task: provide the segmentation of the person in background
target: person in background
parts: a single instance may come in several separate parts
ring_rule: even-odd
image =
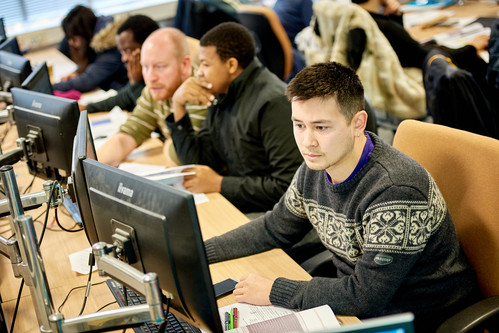
[[[305,60],[303,54],[298,49],[295,40],[296,35],[306,27],[310,25],[310,22],[313,15],[312,0],[277,0],[274,5],[273,10],[275,11],[289,38],[293,48],[293,69],[288,78],[288,83],[305,65]]]
[[[332,254],[331,277],[314,277],[308,281],[296,281],[282,277],[272,280],[253,274],[241,277],[234,291],[236,301],[258,305],[273,305],[302,310],[326,304],[338,315],[353,315],[361,319],[403,312],[414,312],[416,332],[432,333],[441,322],[477,300],[481,295],[475,274],[461,249],[454,224],[443,197],[431,175],[414,160],[393,148],[373,133],[365,131],[367,114],[364,110],[364,92],[362,84],[353,70],[338,63],[330,62],[305,67],[290,83],[286,92],[292,104],[292,118],[295,140],[305,161],[297,171],[289,188],[272,211],[234,230],[204,242],[209,263],[246,256],[276,248],[288,248],[310,230],[315,230],[325,247]]]
[[[124,86],[128,81],[126,69],[121,61],[121,57],[116,45],[116,31],[124,19],[114,20],[112,16],[96,16],[90,8],[79,5],[72,9],[62,21],[62,27],[64,31],[65,37],[59,46],[60,51],[76,63],[77,67],[76,71],[62,78],[60,82],[53,84],[54,91],[63,91],[76,90],[82,93],[99,88],[106,90],[112,89],[118,90]]]
[[[426,55],[431,49],[436,47],[445,51],[457,66],[470,72],[479,82],[483,84],[487,66],[486,62],[479,56],[479,52],[485,50],[490,36],[482,35],[475,37],[470,44],[457,49],[448,48],[434,44],[424,45],[413,39],[403,26],[403,16],[399,9],[400,7],[398,0],[352,0],[352,2],[357,4],[369,12],[383,34],[385,35],[398,57],[402,67],[412,67],[423,68]],[[357,29],[350,34],[352,44],[361,46],[365,44],[366,35],[362,29]],[[357,52],[357,61],[353,61],[359,64],[362,57],[363,46]]]
[[[173,111],[172,97],[182,83],[193,75],[193,66],[189,52],[189,46],[185,35],[176,28],[162,28],[149,35],[143,44],[141,50],[141,63],[143,77],[146,85],[137,101],[137,105],[124,124],[120,127],[119,132],[114,135],[98,150],[97,154],[100,161],[109,165],[118,166],[120,162],[124,160],[128,154],[143,143],[155,130],[159,130],[165,138],[169,138],[169,133],[164,120]],[[184,96],[182,102],[187,112],[195,130],[199,130],[206,117],[207,105],[196,105],[199,98],[203,98],[202,94],[195,96]],[[173,161],[177,161],[175,152],[172,145],[168,145],[168,139],[165,144],[165,155]]]
[[[286,190],[294,173],[303,160],[293,140],[290,120],[291,112],[290,105],[284,94],[286,84],[261,64],[255,56],[255,43],[249,30],[240,24],[232,22],[226,22],[216,26],[203,35],[200,41],[198,78],[191,78],[185,81],[173,95],[174,113],[165,119],[181,164],[197,164],[192,170],[196,174],[184,177],[184,185],[190,192],[219,192],[244,213],[262,212],[272,208]],[[199,105],[210,105],[206,121],[198,134],[193,131],[191,121],[186,115],[184,106],[186,96],[193,96]]]
[[[144,15],[133,15],[126,19],[117,31],[117,47],[121,54],[121,60],[126,66],[128,78],[128,84],[119,90],[116,95],[104,100],[86,105],[80,105],[81,110],[85,109],[90,113],[105,111],[109,111],[115,106],[119,106],[122,110],[131,111],[133,110],[145,84],[142,74],[142,69],[140,63],[140,53],[141,47],[145,40],[151,33],[159,28],[158,23],[149,17]]]

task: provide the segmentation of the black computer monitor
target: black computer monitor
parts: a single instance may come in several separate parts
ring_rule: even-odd
[[[46,62],[42,62],[42,63],[34,67],[32,73],[22,82],[21,86],[22,88],[30,90],[48,94],[53,96],[53,89],[52,85],[50,81],[50,76]]]
[[[78,208],[84,229],[88,240],[91,245],[99,241],[90,206],[86,181],[82,161],[88,158],[97,160],[97,157],[87,113],[85,110],[80,113],[76,134],[74,138],[72,162],[71,181],[68,181],[68,188],[70,196],[73,201],[77,203]]]
[[[55,179],[64,183],[71,171],[73,142],[78,123],[79,109],[76,101],[68,99],[18,88],[13,88],[11,91],[13,100],[14,110],[13,114],[16,124],[19,138],[31,139],[33,143],[31,148],[32,153],[27,162],[30,173],[46,179]]]
[[[81,163],[79,175],[84,177],[86,188],[79,185],[82,181],[75,172],[73,182],[79,203],[83,197],[88,196],[89,207],[79,206],[81,217],[92,215],[93,219],[86,222],[85,228],[90,228],[89,221],[93,221],[98,240],[111,244],[124,237],[130,239],[124,247],[130,249],[124,259],[141,271],[157,273],[160,286],[164,293],[173,295],[170,307],[173,313],[203,330],[211,332],[223,332],[217,306],[194,201],[192,194],[124,171],[104,164],[89,158],[83,159],[75,158],[76,163]],[[85,140],[79,132],[77,141]],[[76,142],[75,146],[80,147],[80,142]]]
[[[0,17],[0,44],[4,42],[7,38],[6,31],[5,32],[4,18],[2,17]]]
[[[10,52],[4,51],[0,51],[0,90],[7,91],[14,87],[21,87],[22,82],[26,79],[31,72],[32,71],[30,63],[28,59],[24,57]]]
[[[0,45],[0,50],[12,53],[19,55],[22,55],[22,53],[19,46],[18,41],[16,37],[12,37],[12,38],[7,39],[3,42]]]

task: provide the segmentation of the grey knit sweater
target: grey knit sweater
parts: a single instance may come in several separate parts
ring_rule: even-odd
[[[332,185],[327,182],[325,171],[313,171],[304,164],[300,167],[286,193],[272,211],[232,232],[207,240],[205,244],[209,262],[215,262],[257,253],[276,247],[287,248],[299,240],[311,227],[316,230],[325,247],[331,251],[336,269],[336,278],[315,277],[309,281],[295,281],[281,277],[274,282],[270,296],[272,304],[292,308],[304,309],[327,304],[339,315],[353,315],[364,318],[406,311],[416,313],[416,327],[421,331],[431,332],[441,321],[479,296],[475,275],[460,247],[454,225],[443,198],[434,181],[426,170],[415,161],[386,144],[370,132],[375,147],[367,163],[350,181],[337,185]]]

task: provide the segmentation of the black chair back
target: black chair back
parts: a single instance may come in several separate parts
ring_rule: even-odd
[[[269,70],[282,79],[284,76],[284,52],[279,41],[271,27],[269,22],[265,16],[261,13],[241,11],[237,13],[237,15],[239,22],[251,31],[255,40],[257,51],[257,56],[264,66],[266,66]]]

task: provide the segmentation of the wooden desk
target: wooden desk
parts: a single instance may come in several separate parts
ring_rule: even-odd
[[[46,231],[41,248],[46,272],[55,308],[59,307],[71,288],[86,285],[88,275],[81,275],[71,270],[68,255],[90,246],[83,232],[71,233],[61,231],[55,226]],[[214,283],[229,277],[237,278],[252,271],[268,278],[275,278],[279,276],[284,276],[292,279],[307,280],[311,278],[305,271],[281,250],[276,249],[271,251],[248,257],[214,264],[209,267]],[[243,214],[218,193],[208,194],[210,201],[197,206],[201,229],[205,239],[225,232],[249,221]],[[0,291],[3,301],[2,307],[9,327],[11,322],[20,282],[13,275],[9,260],[0,255]],[[38,323],[29,293],[29,289],[25,286],[22,296],[15,326],[15,332],[35,332],[39,330]],[[84,313],[94,312],[107,303],[115,301],[105,284],[101,284],[92,288]],[[79,313],[83,300],[84,288],[72,293],[62,312],[66,318],[74,317]],[[18,162],[14,167],[16,174],[20,193],[22,193],[33,177],[28,175],[26,165],[22,162]],[[16,130],[14,126],[9,132],[2,148],[7,151],[15,147]],[[8,219],[0,219],[0,235],[6,238],[11,235]],[[69,216],[63,214],[64,208],[60,208],[59,217],[63,226],[69,228],[74,224]],[[219,306],[229,305],[235,302],[233,295],[228,295],[218,301]],[[30,192],[38,192],[41,188],[42,180],[36,179]],[[340,321],[347,323],[359,322],[357,318],[339,316]],[[35,217],[44,211],[45,206],[25,213]],[[152,141],[149,146],[151,154],[157,154],[157,142]],[[93,283],[105,280],[94,273],[92,277]],[[39,236],[43,223],[36,222],[35,227]],[[50,225],[54,215],[53,209],[48,220]],[[6,124],[0,126],[0,133],[3,128]],[[113,305],[108,308],[117,307]]]
[[[30,60],[31,66],[34,66],[43,62],[46,61],[49,68],[52,68],[52,73],[51,78],[52,82],[59,82],[60,78],[73,72],[78,68],[75,63],[58,50],[52,47],[37,51],[26,53],[24,56]]]
[[[499,17],[499,5],[485,2],[469,1],[465,1],[463,5],[458,5],[456,4],[448,7],[442,8],[442,10],[454,12],[453,17],[457,18],[474,17]],[[411,27],[407,29],[408,31],[414,39],[421,41],[429,39],[436,34],[448,32],[458,28],[453,27],[448,27],[436,25],[435,26],[424,29],[419,26]]]

